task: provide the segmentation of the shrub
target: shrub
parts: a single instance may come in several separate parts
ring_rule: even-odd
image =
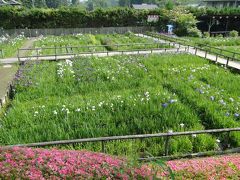
[[[203,35],[205,38],[209,38],[210,37],[210,33],[208,32],[204,32]]]
[[[223,35],[221,34],[219,34],[215,37],[222,38],[223,38]]]
[[[100,40],[102,45],[103,45],[107,46],[105,48],[110,51],[112,51],[116,49],[113,44],[114,44],[112,40],[109,38],[101,38]]]
[[[111,177],[111,179],[145,179],[152,176],[151,170],[145,167],[134,167],[128,163],[125,159],[121,159],[100,153],[94,153],[85,151],[55,150],[40,149],[20,148],[7,149],[9,150],[0,149],[0,179],[13,179],[17,178],[22,179],[107,179]]]
[[[200,30],[198,29],[196,28],[198,27],[193,27],[195,28],[189,28],[188,31],[188,36],[193,37],[202,37],[202,34]]]
[[[234,30],[232,31],[231,31],[229,35],[231,36],[229,37],[238,37],[239,35],[238,31]]]
[[[184,36],[188,35],[188,30],[192,28],[196,28],[196,25],[197,21],[195,17],[195,16],[184,9],[185,8],[178,7],[173,10],[167,11],[164,12],[164,15],[169,17],[169,21],[173,23],[174,24],[176,28],[174,29],[174,33],[179,36]]]

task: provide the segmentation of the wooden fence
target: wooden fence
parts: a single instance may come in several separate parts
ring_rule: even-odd
[[[105,143],[110,141],[129,140],[140,139],[161,138],[165,138],[165,153],[163,157],[166,156],[166,158],[169,154],[169,142],[172,137],[187,136],[196,136],[202,134],[226,133],[235,132],[239,132],[240,128],[229,128],[227,129],[220,129],[202,130],[196,131],[176,132],[161,133],[153,134],[144,134],[136,135],[116,136],[107,137],[89,138],[82,139],[66,140],[57,141],[45,142],[36,143],[24,144],[12,145],[1,147],[6,149],[16,147],[42,147],[53,146],[66,145],[83,143],[94,142],[92,143],[101,142],[102,152],[107,153],[105,149]],[[225,153],[222,151],[211,151],[211,153]],[[229,151],[228,149],[228,152],[235,152],[237,150],[235,148],[235,151]],[[237,148],[238,153],[239,151],[240,153],[240,148]],[[200,152],[202,153],[197,153],[203,155],[204,155],[204,153]],[[210,152],[205,152],[205,155],[209,153]],[[146,161],[146,158],[141,159]],[[181,156],[185,156],[187,155],[183,155]]]
[[[43,36],[50,35],[55,35],[59,36],[60,35],[79,34],[110,34],[114,33],[123,34],[130,31],[136,33],[143,33],[147,31],[150,31],[156,28],[148,26],[141,26],[139,27],[112,27],[92,28],[62,28],[42,29],[11,29],[3,30],[5,29],[0,29],[0,36],[8,34],[8,35],[12,36],[23,35],[27,37],[37,37],[41,35],[45,35]]]
[[[147,35],[149,35],[159,39],[159,40],[163,39],[170,42],[177,43],[188,47],[193,47],[195,50],[195,54],[197,54],[197,51],[200,50],[205,52],[205,58],[209,53],[216,55],[216,62],[217,62],[219,57],[225,58],[227,60],[225,65],[228,66],[230,60],[231,61],[239,61],[240,63],[240,53],[235,52],[215,47],[200,43],[196,43],[191,41],[188,41],[184,39],[174,37],[170,37],[166,35],[154,33],[149,33],[148,31]]]
[[[126,52],[139,51],[137,52],[145,51],[149,51],[153,52],[155,50],[166,50],[172,48],[171,43],[135,43],[131,44],[112,44],[111,47],[108,45],[99,45],[79,46],[70,46],[54,47],[34,48],[22,49],[18,49],[18,59],[20,63],[22,58],[23,59],[28,59],[35,58],[37,59],[47,57],[55,57],[55,60],[62,56],[75,56],[83,54],[93,54],[100,53],[121,52]],[[20,55],[23,54],[25,55]]]

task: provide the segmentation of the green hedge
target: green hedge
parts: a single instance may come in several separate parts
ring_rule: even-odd
[[[129,8],[122,8],[102,9],[98,9],[89,12],[78,8],[71,8],[49,9],[28,9],[22,8],[4,7],[0,7],[0,27],[5,29],[22,28],[69,28],[98,27],[108,27],[112,26],[116,27],[121,26],[141,26],[147,24],[147,18],[148,14],[157,14],[161,16],[161,11],[160,9],[152,11],[140,11]],[[165,18],[162,18],[164,22]]]

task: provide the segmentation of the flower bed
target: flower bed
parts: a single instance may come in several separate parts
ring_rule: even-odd
[[[198,179],[239,179],[240,177],[240,154],[236,154],[234,155],[221,156],[215,157],[201,158],[189,160],[178,160],[170,161],[167,163],[168,165],[173,171],[175,175],[176,179],[183,179],[181,178],[188,179],[193,179],[191,178]]]
[[[129,165],[126,160],[114,157],[109,156],[104,154],[84,151],[56,150],[39,149],[23,148],[13,148],[8,150],[0,149],[0,179],[13,179],[17,178],[24,179],[72,179],[72,178],[77,179],[104,179],[108,178],[113,179],[145,179],[151,175],[151,171],[146,168],[136,168]]]

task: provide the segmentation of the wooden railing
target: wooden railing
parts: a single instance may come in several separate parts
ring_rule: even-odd
[[[35,57],[35,58],[52,56],[57,58],[58,56],[75,55],[81,54],[110,52],[114,51],[115,52],[120,52],[124,51],[128,52],[133,51],[154,50],[162,49],[167,48],[172,48],[171,43],[135,43],[131,44],[122,44],[102,45],[98,45],[78,46],[72,46],[52,47],[36,48],[18,49],[18,57],[19,61],[23,58],[31,58]],[[22,54],[26,54],[24,56],[20,55]]]
[[[200,50],[205,51],[208,53],[210,53],[215,55],[218,57],[222,57],[228,60],[226,65],[228,65],[229,61],[240,61],[240,53],[235,52],[211,46],[205,44],[199,43],[194,42],[179,38],[175,37],[171,37],[166,35],[156,33],[148,32],[147,35],[150,35],[156,38],[163,39],[170,42],[174,43],[178,43],[185,46],[189,46],[193,47],[197,50]]]
[[[202,130],[196,131],[176,132],[161,133],[155,134],[144,134],[136,135],[116,136],[106,137],[88,138],[82,139],[66,140],[56,141],[44,142],[36,143],[24,144],[12,145],[1,147],[5,149],[16,147],[40,147],[53,146],[66,145],[82,143],[95,142],[101,142],[102,146],[102,152],[106,153],[105,148],[105,143],[110,141],[127,140],[141,139],[158,138],[165,138],[165,152],[164,156],[168,156],[169,154],[169,142],[172,137],[187,136],[195,136],[201,134],[207,134],[222,133],[239,132],[240,128],[231,128],[227,129],[220,129]],[[211,151],[211,153],[219,153],[219,151]],[[240,149],[238,149],[239,151],[240,153]],[[185,156],[187,155],[182,155]]]

